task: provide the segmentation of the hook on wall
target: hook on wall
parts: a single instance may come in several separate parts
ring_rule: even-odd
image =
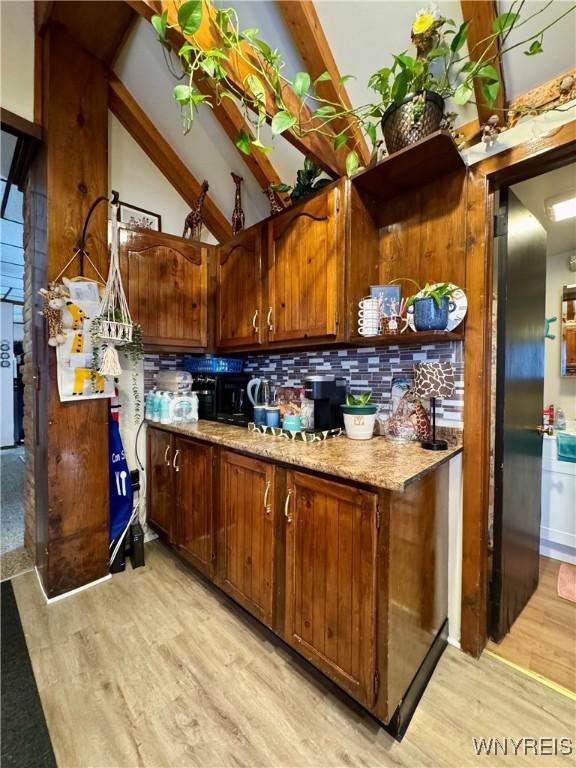
[[[112,205],[119,206],[119,193],[112,189],[112,195],[110,199],[106,196],[99,196],[92,204],[86,216],[80,237],[77,242],[74,249],[74,257],[79,254],[80,258],[80,275],[84,276],[84,257],[87,257],[94,269],[95,268],[89,257],[85,247],[87,230],[92,215],[97,206],[102,202],[106,201]]]

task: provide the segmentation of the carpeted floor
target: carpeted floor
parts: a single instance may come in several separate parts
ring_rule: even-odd
[[[0,496],[1,512],[0,541],[0,555],[23,546],[24,542],[24,480],[25,468],[23,446],[0,450],[0,468],[1,490]]]
[[[11,582],[7,580],[1,584],[1,698],[1,762],[2,768],[56,768],[56,762],[41,703]]]

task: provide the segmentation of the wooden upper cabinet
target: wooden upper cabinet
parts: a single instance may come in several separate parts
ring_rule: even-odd
[[[126,294],[132,318],[141,324],[145,343],[160,346],[184,348],[205,348],[208,342],[208,262],[210,247],[158,232],[126,228],[120,230],[120,262]]]
[[[333,338],[341,336],[344,330],[340,325],[344,299],[344,267],[345,229],[344,182],[339,182],[305,202],[271,219],[267,224],[268,302],[265,306],[268,341],[275,342],[320,338]]]
[[[256,226],[240,234],[225,244],[219,246],[217,254],[217,296],[216,345],[221,348],[231,348],[248,347],[260,344],[263,338],[262,295],[263,268],[262,261],[262,227]]]
[[[265,624],[271,626],[273,617],[275,540],[274,536],[275,506],[275,467],[265,462],[229,451],[221,453],[220,468],[220,508],[218,525],[219,533],[219,572],[221,585],[233,598]]]
[[[177,503],[175,543],[195,566],[209,577],[213,577],[214,559],[212,475],[214,448],[207,444],[182,438],[175,437],[173,442],[174,454],[172,462]]]
[[[172,474],[173,448],[171,435],[167,432],[156,429],[148,429],[148,458],[147,462],[149,482],[147,497],[147,523],[163,538],[170,542],[173,538],[173,523],[175,514],[176,504]]]
[[[287,478],[288,497],[285,505],[286,523],[286,579],[285,638],[313,663],[366,706],[372,706],[376,697],[376,584],[377,562],[377,495],[298,472],[289,472]]]

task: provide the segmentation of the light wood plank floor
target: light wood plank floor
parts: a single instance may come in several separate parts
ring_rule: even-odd
[[[557,581],[560,561],[541,556],[540,561],[540,579],[538,588],[514,624],[510,633],[498,644],[490,641],[488,649],[497,655],[514,663],[527,670],[534,672],[571,691],[576,691],[576,604],[559,597],[557,593]]]
[[[14,586],[47,721],[60,768],[96,768],[194,766],[217,768],[224,766],[348,766],[462,767],[482,764],[473,751],[472,737],[554,736],[575,739],[576,703],[489,657],[475,661],[455,649],[447,648],[401,745],[396,742],[368,716],[347,704],[293,662],[282,646],[265,638],[257,625],[189,573],[158,542],[147,546],[147,567],[114,576],[112,580],[48,606],[44,602],[33,572],[15,578]],[[510,755],[483,759],[491,765],[575,765],[571,758],[514,757]]]

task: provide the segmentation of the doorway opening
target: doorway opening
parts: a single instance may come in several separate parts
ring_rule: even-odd
[[[493,470],[491,477],[492,503],[490,513],[491,576],[488,625],[491,638],[488,651],[569,691],[576,691],[576,382],[576,164],[572,163],[500,190],[494,254],[494,322],[492,430]]]
[[[32,567],[30,535],[26,536],[27,452],[25,445],[24,365],[26,355],[31,356],[29,323],[25,323],[25,307],[31,300],[25,289],[24,200],[22,191],[13,180],[13,170],[18,154],[18,137],[2,129],[0,196],[0,399],[2,404],[0,419],[0,502],[1,506],[0,529],[0,578],[4,580]]]

